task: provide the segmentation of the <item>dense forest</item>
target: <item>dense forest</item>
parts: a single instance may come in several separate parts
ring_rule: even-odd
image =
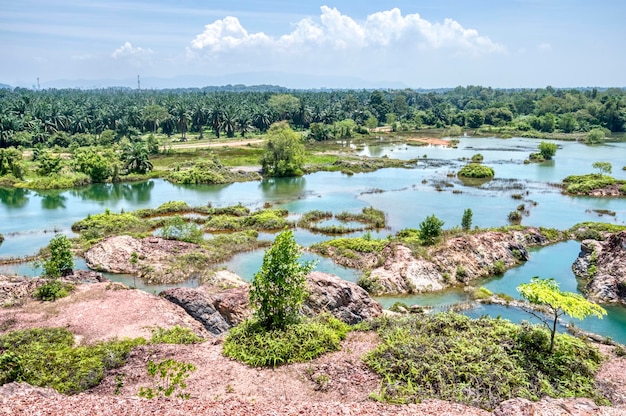
[[[49,90],[35,91],[26,89],[0,90],[0,148],[15,147],[74,147],[112,144],[125,137],[132,141],[147,133],[156,133],[185,140],[188,133],[196,133],[198,138],[205,138],[205,132],[210,131],[211,137],[245,135],[250,132],[264,132],[276,121],[287,120],[293,128],[301,130],[310,129],[309,137],[318,140],[350,136],[353,132],[386,124],[397,130],[455,126],[501,133],[513,132],[517,134],[586,132],[596,128],[604,129],[606,133],[624,131],[626,127],[625,89],[612,88],[600,91],[596,89],[557,89],[550,87],[543,89],[506,90],[475,86],[467,86],[443,91],[385,90],[292,91],[276,88],[263,91],[250,87],[227,91],[213,88],[186,90]]]

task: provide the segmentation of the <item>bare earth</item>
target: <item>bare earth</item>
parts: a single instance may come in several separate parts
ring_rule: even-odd
[[[407,141],[413,141],[425,143],[432,145],[436,145],[449,146],[450,142],[446,140],[435,138],[417,138],[411,137],[413,138],[406,138]]]
[[[63,326],[76,334],[79,344],[118,337],[150,337],[150,328],[156,326],[167,328],[176,325],[186,326],[210,340],[199,345],[151,345],[135,348],[126,365],[106,375],[101,384],[90,391],[74,396],[62,396],[50,389],[33,388],[13,383],[0,387],[0,415],[247,415],[462,415],[467,416],[492,414],[481,409],[435,400],[426,401],[418,405],[386,405],[370,400],[370,394],[378,390],[381,380],[362,363],[361,357],[377,345],[376,333],[351,332],[339,351],[325,355],[313,361],[270,369],[252,368],[221,356],[221,340],[212,337],[180,308],[157,296],[130,289],[121,289],[115,284],[100,283],[79,286],[71,296],[50,304],[29,300],[23,306],[0,309],[0,327],[7,330],[47,326]],[[153,385],[145,370],[148,361],[159,361],[166,358],[193,363],[198,368],[189,376],[186,391],[192,399],[142,399],[137,396],[140,387]],[[533,406],[533,414],[626,415],[626,408],[599,408],[589,401],[575,402],[543,401]],[[615,406],[626,403],[626,359],[611,356],[597,378],[613,391],[612,396]],[[605,347],[602,351],[611,355],[611,348]],[[117,381],[123,381],[116,396]],[[564,411],[554,413],[555,407]]]

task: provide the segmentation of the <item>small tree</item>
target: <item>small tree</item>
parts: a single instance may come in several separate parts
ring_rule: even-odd
[[[553,279],[541,279],[538,277],[533,277],[530,283],[520,285],[517,289],[520,294],[533,305],[537,305],[546,308],[546,315],[538,315],[534,310],[528,310],[528,312],[542,321],[551,332],[550,352],[552,352],[558,319],[565,314],[571,317],[582,320],[589,316],[594,315],[601,319],[606,314],[606,310],[596,304],[591,302],[580,295],[570,292],[562,292],[559,288],[558,283]]]
[[[255,307],[255,316],[266,329],[283,329],[286,325],[298,321],[299,307],[307,297],[306,282],[306,276],[314,267],[314,263],[308,261],[301,265],[298,261],[301,255],[301,247],[295,242],[292,231],[286,230],[278,235],[272,245],[265,253],[261,268],[255,275],[251,285],[250,294],[250,303]]]
[[[586,144],[594,144],[603,142],[606,136],[604,130],[600,128],[593,128],[588,134],[585,140]]]
[[[420,238],[424,244],[430,245],[434,243],[441,235],[444,222],[439,219],[433,214],[427,217],[424,221],[420,223]]]
[[[600,175],[604,174],[608,175],[612,173],[612,164],[609,162],[605,162],[597,161],[599,162],[594,162],[592,166],[593,168],[598,170]]]
[[[542,141],[538,146],[539,154],[546,160],[551,160],[555,155],[557,151],[557,145],[553,143],[545,142]]]
[[[471,229],[472,223],[473,214],[472,210],[469,208],[464,211],[461,225],[463,230],[467,231]]]
[[[301,137],[290,128],[287,122],[280,122],[272,125],[268,131],[267,135],[268,139],[261,160],[262,170],[265,175],[272,176],[286,177],[291,176],[298,176],[302,174],[302,168],[304,161],[305,148]]]
[[[50,257],[43,265],[45,276],[49,278],[56,278],[72,274],[74,265],[73,256],[71,250],[71,243],[65,235],[58,234],[51,240],[49,245]]]

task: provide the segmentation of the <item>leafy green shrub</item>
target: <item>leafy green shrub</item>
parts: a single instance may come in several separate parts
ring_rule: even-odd
[[[450,313],[442,313],[433,315],[381,318],[374,322],[383,342],[365,357],[366,363],[383,379],[377,399],[394,403],[414,403],[428,399],[448,400],[492,410],[502,401],[515,397],[536,400],[545,395],[553,397],[590,397],[605,403],[600,393],[595,390],[594,374],[601,361],[601,356],[596,348],[568,335],[558,335],[558,341],[554,353],[549,353],[549,335],[542,327],[520,326],[501,319],[483,318],[472,320],[466,316]]]
[[[482,163],[483,159],[483,155],[479,153],[475,154],[474,154],[471,159],[472,163]]]
[[[166,329],[159,327],[151,329],[152,336],[151,343],[156,344],[194,344],[204,342],[203,338],[195,334],[190,328],[183,327],[176,325],[168,329]]]
[[[581,241],[587,239],[604,240],[604,234],[609,233],[614,233],[626,230],[626,226],[599,222],[582,222],[574,225],[569,230],[574,236],[575,239]]]
[[[512,223],[515,224],[519,224],[522,220],[522,215],[519,211],[515,210],[517,211],[511,211],[508,216],[508,220]]]
[[[61,282],[57,279],[49,279],[47,282],[37,288],[33,295],[37,299],[44,301],[55,301],[58,299],[68,296],[70,292],[74,289],[74,286],[68,283]]]
[[[247,321],[230,330],[224,342],[223,351],[224,355],[252,366],[274,367],[285,364],[308,361],[328,352],[338,350],[349,329],[348,325],[331,316],[322,316],[315,319],[287,326],[283,329],[266,330],[258,321]]]
[[[190,395],[183,392],[187,386],[185,381],[188,377],[190,372],[195,371],[196,367],[192,363],[181,362],[171,359],[166,359],[158,363],[149,360],[147,367],[147,371],[149,375],[154,381],[155,387],[141,387],[139,391],[139,396],[150,399],[161,397],[169,397],[176,392],[178,392],[175,397],[183,399],[189,399]]]
[[[71,251],[72,244],[66,236],[58,233],[54,238],[52,238],[48,246],[50,253],[50,257],[43,263],[44,275],[49,278],[56,278],[69,275],[72,273],[74,266],[74,262],[73,255]]]
[[[466,209],[465,208],[462,218],[461,226],[464,231],[467,231],[471,229],[472,223],[473,214],[472,210],[470,208]]]
[[[344,255],[351,252],[364,253],[378,253],[383,250],[387,243],[386,241],[368,239],[361,237],[357,237],[355,238],[339,238],[325,241],[320,243],[315,244],[310,248],[325,255],[329,254],[329,248],[331,247],[337,250],[340,255]]]
[[[490,271],[494,274],[503,274],[506,270],[506,266],[503,260],[499,259],[494,262]]]
[[[626,181],[618,180],[608,175],[596,174],[587,174],[585,175],[571,175],[563,179],[563,186],[566,193],[577,195],[589,195],[592,191],[609,187],[616,184],[626,184]]]
[[[177,215],[167,219],[164,226],[161,231],[161,236],[166,239],[177,240],[191,243],[200,244],[203,242],[203,231],[194,223],[186,221],[183,217]]]
[[[295,241],[292,231],[286,230],[277,235],[271,247],[265,252],[261,269],[255,274],[250,287],[250,303],[254,309],[254,318],[267,329],[280,329],[299,320],[299,307],[307,297],[306,278],[307,274],[316,266],[314,262],[298,263],[303,249]]]
[[[375,295],[381,293],[383,289],[379,282],[379,280],[377,276],[372,277],[369,270],[362,275],[358,277],[357,281],[357,285],[364,289],[364,290],[370,294],[374,294]]]
[[[433,215],[428,216],[425,220],[420,223],[420,239],[424,244],[429,245],[434,244],[441,235],[444,222],[440,220],[433,214]]]
[[[480,287],[475,289],[471,292],[471,298],[476,300],[480,299],[482,300],[489,299],[493,294],[490,290],[484,287]]]
[[[495,173],[493,169],[487,166],[477,163],[470,163],[465,166],[459,170],[458,175],[459,177],[470,178],[490,178],[494,177]]]
[[[8,381],[22,381],[35,386],[50,387],[64,394],[74,394],[96,386],[102,379],[106,370],[122,366],[133,347],[146,343],[143,339],[101,342],[94,345],[74,347],[74,337],[69,331],[63,328],[45,328],[14,331],[0,336],[0,350],[1,354],[0,363],[0,380]],[[9,350],[13,357],[5,355]]]
[[[90,215],[84,219],[77,222],[72,225],[72,230],[83,234],[88,235],[94,239],[111,235],[141,233],[149,232],[152,227],[150,223],[144,219],[140,218],[132,213],[111,213],[108,209],[103,213],[94,215]]]
[[[187,203],[183,201],[170,201],[165,203],[164,203],[155,209],[155,213],[159,214],[178,213],[182,213],[191,211],[191,207]]]

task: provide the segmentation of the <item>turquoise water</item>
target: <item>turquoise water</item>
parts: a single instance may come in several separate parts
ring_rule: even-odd
[[[625,180],[626,146],[624,142],[590,146],[574,142],[555,142],[559,147],[554,161],[538,164],[523,164],[529,153],[535,152],[540,141],[531,139],[461,138],[457,149],[434,146],[382,145],[363,147],[361,154],[407,159],[420,158],[415,169],[382,169],[375,172],[347,175],[336,172],[320,172],[298,178],[281,178],[226,185],[179,186],[159,179],[130,184],[100,184],[72,190],[43,192],[0,188],[0,231],[6,238],[0,246],[0,258],[18,257],[35,254],[58,232],[72,236],[71,224],[91,214],[101,213],[106,209],[116,212],[156,207],[168,201],[181,200],[192,206],[225,206],[240,203],[255,210],[268,202],[291,211],[292,218],[311,210],[360,212],[363,207],[372,206],[385,212],[389,227],[371,234],[375,237],[384,237],[405,228],[416,228],[429,215],[434,214],[445,222],[444,228],[459,226],[465,208],[473,209],[473,226],[490,227],[508,225],[508,213],[523,203],[528,211],[521,224],[566,229],[580,221],[603,221],[626,225],[626,198],[615,199],[564,196],[554,185],[570,174],[592,173],[594,161],[607,161],[613,164],[613,176]],[[493,291],[518,296],[514,287],[536,275],[558,278],[564,290],[576,291],[576,282],[569,268],[578,254],[578,243],[568,242],[534,252],[529,262],[498,277],[480,283]],[[495,179],[479,186],[465,185],[455,177],[455,172],[475,153],[482,153],[485,163],[495,169]],[[610,317],[603,320],[587,319],[578,326],[626,341],[625,316],[621,307],[610,307]],[[249,281],[261,265],[263,251],[238,254],[230,261],[222,265]],[[465,300],[466,296],[460,289],[442,293],[399,299],[406,302],[427,305],[443,305]],[[336,274],[347,280],[356,281],[358,273],[336,265],[330,260],[307,253],[305,258],[318,261],[318,270]],[[297,228],[294,232],[297,242],[306,247],[331,237]],[[0,273],[10,274],[37,275],[39,270],[29,264],[0,266]],[[163,289],[144,285],[130,276],[116,275],[115,279],[151,292]],[[475,313],[503,314],[502,308],[485,306]],[[594,210],[610,210],[614,216],[601,216]],[[387,307],[399,298],[388,298],[381,300]],[[274,235],[261,233],[261,238],[272,240]],[[512,198],[513,194],[522,194],[522,200]]]

